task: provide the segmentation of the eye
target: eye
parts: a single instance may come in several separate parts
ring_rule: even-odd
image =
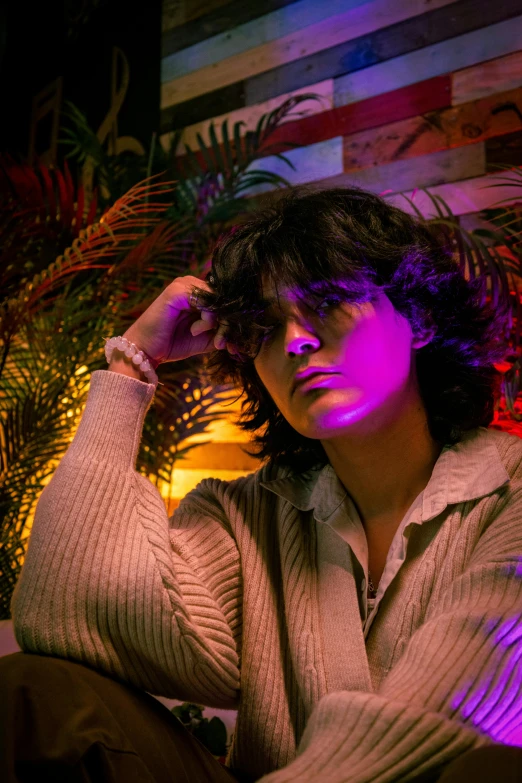
[[[329,296],[322,300],[319,306],[315,308],[314,312],[323,313],[325,308],[325,303],[330,303],[326,305],[327,309],[332,306],[334,307],[339,305],[341,302],[341,298],[336,296]]]
[[[321,315],[324,313],[325,309],[338,306],[343,300],[339,297],[335,296],[325,297],[321,302],[313,311]],[[267,343],[272,339],[275,332],[279,327],[280,322],[263,326],[263,333],[261,339],[262,343]]]

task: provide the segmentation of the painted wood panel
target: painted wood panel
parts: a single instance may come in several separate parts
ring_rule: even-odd
[[[265,158],[254,168],[276,171],[286,178],[292,185],[306,184],[320,189],[334,187],[360,187],[379,194],[386,192],[393,193],[415,188],[429,187],[443,183],[476,177],[480,177],[486,173],[485,143],[478,143],[462,149],[444,150],[409,160],[401,160],[379,166],[367,168],[359,171],[346,171],[340,168],[337,155],[339,142],[342,142],[342,136],[337,139],[292,151],[286,155],[297,167],[295,172],[276,158]],[[269,192],[273,188],[267,185],[253,188],[245,192],[246,196]]]
[[[244,136],[248,130],[254,130],[259,120],[263,114],[269,113],[276,109],[287,99],[294,96],[310,92],[315,93],[320,100],[311,100],[302,103],[298,110],[310,115],[317,114],[333,108],[333,80],[330,79],[315,85],[311,88],[306,87],[289,94],[280,96],[265,102],[249,107],[245,107],[235,111],[213,118],[218,142],[222,141],[221,127],[224,120],[227,119],[229,132],[233,129],[235,123],[240,122],[246,123],[240,128],[240,135]],[[206,120],[203,122],[194,124],[184,129],[176,154],[185,155],[185,143],[194,150],[199,148],[197,140],[197,134],[201,135],[207,145],[211,142],[208,133],[211,121]],[[168,149],[173,133],[161,135],[160,140],[165,149]]]
[[[452,103],[457,105],[481,98],[497,92],[516,88],[522,86],[522,51],[518,51],[512,54],[481,63],[454,73],[452,79]],[[521,30],[520,45],[522,50],[522,33]]]
[[[163,0],[162,52],[164,56],[223,32],[235,26],[245,23],[283,7],[293,4],[296,0],[250,0],[246,2],[242,0],[184,0]]]
[[[164,82],[179,78],[189,73],[218,63],[229,58],[257,48],[269,42],[284,39],[297,32],[333,18],[338,19],[340,14],[350,9],[371,2],[371,0],[324,0],[320,3],[315,0],[298,0],[290,6],[278,10],[272,13],[266,13],[244,24],[236,23],[220,34],[209,37],[192,46],[185,45],[183,49],[163,58],[161,64],[161,81]]]
[[[372,40],[356,39],[362,50],[356,59],[357,47],[352,53],[353,57],[341,63],[343,74],[349,73],[334,80],[334,99],[336,107],[423,80],[428,72],[436,75],[472,65],[487,57],[496,57],[519,49],[522,32],[522,15],[511,19],[501,28],[491,25],[477,31],[482,33],[481,40],[472,40],[456,35],[441,52],[430,50],[430,35],[444,36],[452,26],[451,19],[447,19],[442,31],[438,28],[432,33],[432,16],[422,15],[418,31],[408,31],[416,36],[415,43],[416,49],[407,56],[418,53],[419,59],[406,60],[398,48],[397,31],[399,27],[406,34],[400,24],[391,28],[396,46],[391,53],[388,48],[385,53],[391,59],[378,65],[372,65]],[[266,99],[257,88],[254,78],[221,88],[163,110],[161,117],[161,134],[231,112],[247,105],[256,105]],[[306,86],[312,88],[314,84],[325,79],[318,76],[317,69],[307,72],[307,57],[296,62],[301,70],[299,74],[302,84],[285,86],[284,80],[276,83],[273,92],[266,100]],[[452,47],[458,52],[468,53],[453,61],[449,59]],[[363,56],[365,48],[370,47],[368,62]],[[429,71],[428,66],[430,59],[435,70]],[[506,8],[503,4],[497,13],[506,12]],[[431,13],[449,10],[450,6]],[[325,78],[334,78],[336,71]],[[476,16],[470,21],[477,25]],[[515,0],[505,0],[511,4]]]
[[[337,44],[353,41],[386,27],[425,13],[428,8],[454,5],[451,0],[404,0],[400,3],[391,3],[387,0],[372,0],[367,3],[316,25],[311,25],[300,31],[255,48],[236,56],[230,57],[162,84],[161,95],[161,106],[165,107],[191,99],[208,92],[236,82],[239,74],[245,80],[268,71],[272,73],[279,65],[288,68],[287,64],[298,60],[308,66],[310,59],[316,52],[333,52]],[[259,100],[266,100],[282,92],[300,87],[304,84],[296,84],[275,92],[265,89],[261,81]],[[311,81],[318,81],[338,75],[335,71],[339,67],[337,63],[330,66],[332,72]]]
[[[494,188],[490,187],[494,182],[498,183],[497,175],[490,175],[434,186],[429,189],[432,195],[439,196],[444,200],[455,215],[473,214],[493,206],[504,199],[508,199],[512,202],[520,200],[520,186],[504,185]],[[404,197],[413,198],[415,204],[425,218],[434,217],[436,213],[429,197],[420,190],[413,189],[400,194],[390,196],[390,202],[395,204],[406,212],[414,213],[413,209],[408,203]]]
[[[286,150],[289,143],[305,146],[336,136],[350,134],[363,129],[373,128],[417,114],[425,114],[451,105],[451,79],[447,75],[413,85],[353,104],[340,107],[296,121],[287,123],[276,131],[271,138],[271,144],[276,148],[273,152]]]
[[[340,105],[340,97],[347,98],[345,104],[356,103],[359,96],[361,100],[381,94],[379,90],[387,92],[439,75],[439,70],[446,74],[451,68],[491,54],[522,43],[522,16],[419,51],[380,65],[349,75],[349,93],[340,90],[339,82],[346,82],[346,76],[336,80],[331,79],[278,96],[268,101],[242,108],[214,118],[219,141],[222,121],[228,118],[230,129],[237,120],[245,122],[241,135],[254,127],[262,114],[272,111],[285,100],[293,96],[307,92],[317,93],[323,99],[321,103],[311,101],[306,107],[307,115],[317,114]],[[522,50],[456,71],[452,75],[452,103],[458,105],[464,102],[522,85]],[[196,134],[201,134],[208,144],[209,119],[185,128],[177,154],[184,154],[184,142],[195,149],[197,145]],[[162,145],[167,149],[171,134],[164,134],[161,138]]]
[[[479,177],[486,174],[486,159],[484,143],[477,143],[461,149],[442,150],[410,160],[400,160],[383,165],[352,172],[348,171],[329,183],[323,181],[322,186],[326,187],[341,186],[360,187],[378,194],[400,192],[416,188],[427,188],[447,182],[452,182],[473,177]]]
[[[515,52],[522,48],[522,16],[515,17],[471,32],[456,36],[418,50],[334,79],[334,101],[336,106],[344,105],[374,96],[430,78],[462,69]]]
[[[445,149],[463,146],[506,134],[522,130],[522,116],[511,110],[497,111],[501,107],[514,103],[522,106],[522,87],[464,104],[385,125],[364,132],[344,135],[344,169],[348,171],[386,164],[399,159],[407,159]]]
[[[191,0],[187,3],[182,0],[163,0],[162,7],[162,28],[164,32],[172,28],[181,26],[188,22],[199,18],[218,8],[227,4],[230,0]]]
[[[246,103],[251,104],[314,82],[356,71],[447,39],[449,34],[453,37],[482,28],[520,14],[520,0],[504,0],[482,5],[478,14],[476,0],[461,0],[456,3],[437,9],[386,28],[330,48],[246,80]]]
[[[245,83],[241,81],[205,95],[185,102],[181,104],[171,106],[161,111],[160,120],[160,134],[185,127],[234,110],[245,105]]]
[[[270,171],[281,175],[292,185],[305,184],[320,179],[333,177],[343,172],[343,141],[341,136],[309,146],[291,150],[284,155],[293,165],[296,170],[292,169],[279,158],[271,156],[256,160],[250,168],[262,171]],[[252,195],[269,192],[273,189],[270,185],[261,185],[246,191],[244,195]]]
[[[497,166],[506,166],[513,167],[522,165],[522,131],[517,132],[488,140],[486,143],[486,157],[488,166],[493,170]]]
[[[290,145],[308,146],[336,136],[341,136],[356,129],[370,128],[383,125],[393,120],[411,116],[412,113],[427,113],[441,107],[449,106],[451,102],[450,83],[450,76],[444,76],[358,103],[338,108],[284,124],[273,134],[270,140],[271,153],[286,152]],[[205,160],[199,151],[197,156],[203,166]]]

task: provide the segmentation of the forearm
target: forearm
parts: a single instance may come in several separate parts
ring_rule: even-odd
[[[157,488],[134,468],[143,425],[155,389],[150,384],[130,384],[116,373],[97,371],[92,375],[88,399],[75,437],[37,502],[28,549],[11,605],[16,640],[23,651],[80,661],[111,676],[117,676],[151,693],[234,710],[239,686],[238,654],[241,604],[240,556],[219,502],[212,495],[216,480],[211,480],[198,506],[198,492],[192,491],[190,506],[181,503],[173,520],[169,521],[164,501]],[[220,550],[219,562],[214,559],[215,546]],[[207,546],[211,536],[214,547]]]

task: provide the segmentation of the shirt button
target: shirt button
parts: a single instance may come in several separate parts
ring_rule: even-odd
[[[363,592],[364,593],[366,589],[366,580],[367,579],[363,578],[361,584],[361,592]]]

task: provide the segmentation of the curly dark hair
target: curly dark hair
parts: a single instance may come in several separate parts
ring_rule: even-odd
[[[509,303],[491,304],[485,276],[467,280],[456,258],[448,236],[441,236],[427,223],[409,215],[373,193],[353,188],[336,188],[319,191],[301,187],[286,191],[284,196],[220,238],[212,257],[212,268],[207,278],[213,291],[196,288],[200,304],[228,322],[226,337],[240,349],[235,359],[225,349],[208,353],[206,370],[214,383],[233,385],[246,395],[237,424],[242,430],[254,433],[251,441],[259,450],[245,452],[263,461],[267,459],[300,471],[324,465],[329,461],[320,440],[307,438],[296,431],[281,414],[255,370],[254,361],[267,328],[263,323],[264,303],[262,296],[262,280],[272,280],[277,291],[281,285],[311,296],[335,294],[350,302],[374,301],[382,290],[399,313],[408,319],[415,337],[434,324],[437,333],[427,345],[416,351],[416,366],[421,396],[426,409],[430,434],[439,445],[456,444],[467,430],[492,423],[496,395],[500,393],[501,375],[493,365],[506,357],[506,330],[509,319]]]

